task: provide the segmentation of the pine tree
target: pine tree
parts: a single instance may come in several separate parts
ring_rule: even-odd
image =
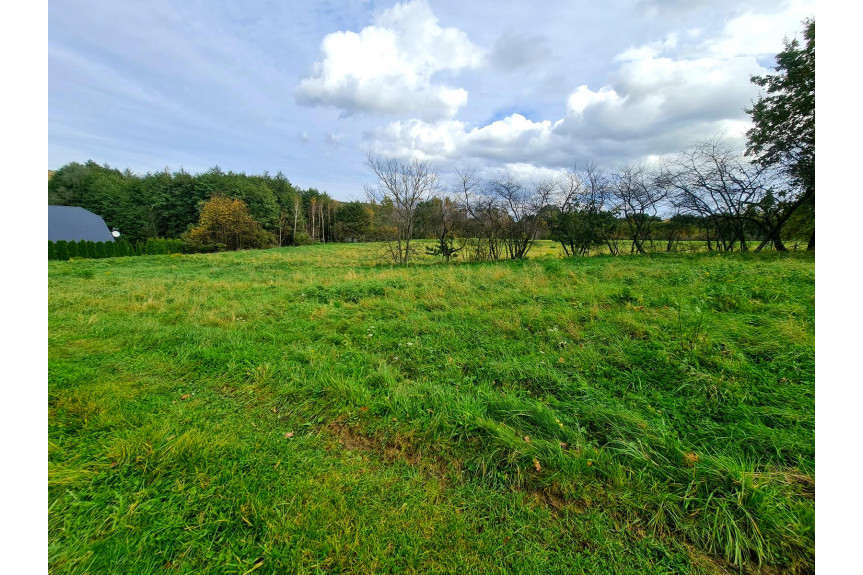
[[[143,252],[142,247],[140,243],[138,243],[135,248],[135,255],[138,256],[142,256],[143,254]]]
[[[111,241],[104,243],[105,253],[105,257],[115,257],[115,243]]]
[[[48,244],[48,259],[51,260],[57,260],[56,247],[54,243],[54,242],[49,241]]]
[[[77,244],[77,242],[73,241],[69,241],[67,244],[67,249],[69,253],[69,257],[72,258],[78,257]]]
[[[96,258],[95,247],[95,243],[92,241],[87,241],[87,257],[91,259],[95,259]]]
[[[90,257],[86,240],[80,240],[77,244],[78,257],[84,258],[88,258]]]
[[[98,260],[106,257],[105,244],[104,242],[95,242],[95,256]]]

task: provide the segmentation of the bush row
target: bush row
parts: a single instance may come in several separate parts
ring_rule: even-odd
[[[67,260],[71,258],[79,258],[98,259],[102,258],[181,253],[188,253],[187,244],[179,239],[150,238],[145,242],[139,242],[134,245],[124,239],[114,242],[70,241],[61,240],[57,242],[48,241],[48,260]]]

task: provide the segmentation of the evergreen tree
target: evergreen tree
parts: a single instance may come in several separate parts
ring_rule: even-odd
[[[69,260],[68,242],[64,240],[61,240],[56,243],[56,254],[58,260]]]
[[[84,240],[80,240],[77,244],[78,257],[85,258],[90,258],[87,242]]]
[[[106,258],[105,244],[104,242],[95,242],[95,256],[97,259]]]
[[[142,256],[143,254],[142,246],[141,243],[138,243],[135,248],[135,255],[138,256]]]
[[[73,258],[78,257],[77,242],[73,241],[69,241],[68,243],[67,241],[67,248],[69,255],[70,258]]]
[[[806,20],[804,34],[806,46],[801,46],[798,40],[785,41],[785,49],[776,56],[776,74],[751,77],[752,82],[766,90],[748,112],[755,126],[747,132],[748,144],[747,153],[755,157],[755,161],[761,165],[780,168],[795,181],[802,192],[795,197],[783,199],[784,209],[771,235],[777,238],[783,225],[798,208],[809,207],[814,211],[815,177],[815,20]],[[809,249],[814,249],[814,229],[810,238]]]
[[[115,257],[116,254],[115,249],[115,242],[112,242],[108,241],[110,242],[105,242],[104,246],[105,248],[105,257]]]
[[[48,244],[48,259],[51,260],[56,260],[57,258],[56,247],[54,243],[54,242],[49,241]]]
[[[95,244],[93,241],[87,241],[87,257],[91,259],[96,259]]]

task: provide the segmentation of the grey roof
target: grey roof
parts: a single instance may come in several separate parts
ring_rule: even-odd
[[[72,241],[78,241],[83,240],[97,242],[115,241],[103,218],[94,213],[79,207],[69,206],[60,206],[48,205],[48,240],[56,242],[61,240]]]

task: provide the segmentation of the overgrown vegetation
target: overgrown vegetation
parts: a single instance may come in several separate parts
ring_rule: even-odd
[[[264,251],[49,262],[49,569],[55,573],[318,573],[322,572],[657,573],[811,572],[814,568],[814,256],[807,252],[663,254],[628,257],[563,258],[559,244],[540,241],[527,260],[445,266],[419,251],[412,267],[382,266],[369,245],[322,245]]]

